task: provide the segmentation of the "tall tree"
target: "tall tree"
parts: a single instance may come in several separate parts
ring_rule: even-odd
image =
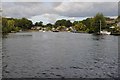
[[[74,26],[80,22],[81,21],[74,21],[72,25]]]
[[[31,21],[26,18],[22,18],[21,20],[20,18],[20,22],[19,26],[20,26],[24,29],[30,29],[32,26],[32,21]]]
[[[79,23],[77,23],[74,27],[75,30],[78,31],[85,31],[86,30],[86,26],[81,22]]]
[[[68,27],[72,26],[72,24],[70,20],[67,20],[65,26]]]
[[[15,25],[15,24],[14,20],[8,20],[7,22],[7,26],[10,30],[10,31],[14,29]]]
[[[101,27],[103,30],[106,26],[106,23],[104,15],[101,13],[97,13],[95,17],[94,16],[93,24],[94,28],[94,32],[99,32],[100,30],[100,24],[101,22]]]
[[[35,25],[36,26],[41,26],[42,27],[43,26],[43,22],[41,20],[40,22],[36,22]]]
[[[7,18],[2,18],[2,25],[3,27],[7,27]]]
[[[68,27],[72,26],[72,22],[71,24],[70,20],[67,20],[63,19],[61,20],[57,20],[55,23],[55,27],[63,26]]]
[[[46,27],[50,27],[54,26],[50,23],[46,24]]]

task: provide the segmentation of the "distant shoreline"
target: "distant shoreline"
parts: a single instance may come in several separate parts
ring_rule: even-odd
[[[72,32],[64,31],[55,32],[51,31],[44,31],[47,32],[59,33],[63,32],[70,33],[76,33],[80,34],[78,33],[87,34],[100,35],[95,33],[82,32],[74,32],[70,31]],[[18,32],[14,32],[14,33],[18,33],[31,32],[41,32],[45,33],[43,31],[33,30],[23,30],[25,31]],[[118,33],[113,33],[109,35],[120,36],[120,34]],[[3,35],[6,35],[12,33],[12,32],[8,33],[3,33]]]

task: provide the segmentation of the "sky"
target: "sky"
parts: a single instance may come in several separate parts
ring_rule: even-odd
[[[119,0],[0,0],[3,2],[119,2]]]
[[[74,3],[73,0],[67,0],[67,2],[63,1],[63,0],[56,2],[53,0],[33,0],[29,0],[29,3],[28,0],[2,0],[2,15],[7,17],[20,18],[25,17],[33,21],[33,23],[41,21],[43,21],[44,24],[50,23],[54,23],[56,20],[63,19],[68,19],[72,21],[73,23],[73,21],[86,19],[87,17],[91,17],[95,16],[95,14],[99,12],[104,14],[106,16],[112,17],[116,17],[118,14],[118,0],[109,0],[109,3],[108,0],[104,1],[103,0],[99,2],[92,0],[94,2],[89,2],[88,0],[84,0],[78,1],[79,0],[74,0]]]

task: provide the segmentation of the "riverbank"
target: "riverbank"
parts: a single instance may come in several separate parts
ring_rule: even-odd
[[[113,34],[109,34],[111,35],[120,36],[120,33],[111,33]]]
[[[23,32],[21,33],[26,32],[57,32],[55,33],[61,32],[65,32],[78,33],[82,33],[85,34],[83,33],[87,34],[85,33],[96,35],[109,35],[120,36],[120,33],[116,33],[106,34],[102,34],[90,33],[83,31],[57,31],[59,30],[55,31],[49,30],[50,31],[40,30],[35,30],[29,29],[27,30],[22,30],[18,31],[14,32],[16,31],[12,32],[14,31],[10,32],[11,33],[16,33]],[[9,34],[9,33],[2,33],[3,36]]]

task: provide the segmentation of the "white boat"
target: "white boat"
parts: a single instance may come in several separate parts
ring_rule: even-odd
[[[100,31],[100,34],[109,35],[112,33],[107,31],[103,30],[105,31]]]
[[[101,28],[101,19],[100,22],[100,34],[103,35],[101,34],[106,35],[110,35],[112,33],[105,30],[102,31]]]
[[[47,31],[42,31],[45,32]]]

